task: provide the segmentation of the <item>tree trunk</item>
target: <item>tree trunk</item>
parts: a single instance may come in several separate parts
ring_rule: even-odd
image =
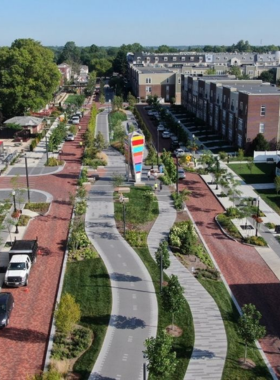
[[[244,359],[244,363],[246,363],[247,355],[247,344],[245,344],[245,352]]]
[[[174,328],[174,313],[172,313],[172,331]]]

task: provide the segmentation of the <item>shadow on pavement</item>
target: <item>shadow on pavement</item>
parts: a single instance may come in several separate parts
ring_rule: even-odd
[[[135,317],[128,318],[124,316],[118,315],[112,315],[110,321],[109,325],[118,329],[129,329],[144,328],[146,325],[144,321]]]
[[[12,327],[8,327],[2,331],[1,334],[1,338],[4,338],[10,340],[23,342],[30,343],[45,343],[48,337],[48,335],[44,333],[37,331],[29,329],[21,329]]]
[[[112,273],[110,277],[111,277],[111,279],[116,281],[133,282],[142,281],[142,278],[135,276],[122,274],[120,273]]]

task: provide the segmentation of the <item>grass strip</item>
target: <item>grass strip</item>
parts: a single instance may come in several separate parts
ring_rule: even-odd
[[[275,189],[258,189],[260,190],[255,190],[268,206],[270,206],[279,216],[280,214],[280,194],[277,194]]]
[[[259,163],[254,163],[254,164],[251,169],[248,167],[248,163],[238,163],[234,164],[230,164],[228,165],[230,169],[231,169],[239,176],[248,184],[265,183],[272,183],[274,182],[275,174],[275,164]]]
[[[109,277],[105,266],[100,257],[77,262],[68,263],[64,283],[63,291],[69,293],[74,296],[76,301],[80,306],[82,315],[80,324],[91,329],[94,335],[94,339],[91,346],[76,362],[73,370],[80,375],[80,380],[87,380],[93,367],[101,348],[105,335],[109,321],[111,311],[112,303],[111,291]]]
[[[186,300],[181,312],[175,315],[174,323],[182,329],[183,333],[180,337],[174,338],[174,342],[173,347],[177,354],[178,364],[175,373],[171,375],[172,376],[164,379],[169,380],[183,380],[191,355],[194,343],[194,330],[191,311]],[[158,318],[158,331],[164,330],[168,326],[172,324],[172,314],[163,308],[160,292],[160,276],[159,269],[152,257],[147,247],[142,248],[134,248],[147,268],[150,274],[155,287],[158,304],[158,309],[159,313]],[[163,280],[168,281],[168,277],[165,275]]]
[[[238,363],[238,359],[244,357],[245,348],[244,344],[239,335],[237,329],[237,323],[239,318],[239,314],[226,288],[223,283],[205,279],[199,279],[200,282],[213,298],[219,307],[225,326],[228,342],[228,351],[222,379],[225,380],[263,380],[272,379],[267,367],[264,363],[262,358],[255,345],[248,345],[248,354],[247,358],[253,360],[256,365],[252,370],[246,370],[241,368]]]

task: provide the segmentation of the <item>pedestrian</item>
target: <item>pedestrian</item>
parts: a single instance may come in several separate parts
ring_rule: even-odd
[[[150,170],[148,170],[147,174],[148,182],[150,180],[150,176],[151,174]]]
[[[158,188],[158,186],[156,182],[154,185],[154,191],[156,192]]]
[[[79,127],[79,132],[81,130],[81,126],[79,125],[78,129]]]
[[[160,191],[162,190],[162,186],[163,188],[162,182],[160,182]]]
[[[83,147],[83,143],[82,140],[79,144],[81,148]]]

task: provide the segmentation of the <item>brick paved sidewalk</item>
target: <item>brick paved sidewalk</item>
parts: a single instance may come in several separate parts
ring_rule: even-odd
[[[30,188],[35,188],[48,192],[53,195],[53,203],[48,215],[39,217],[31,222],[24,237],[31,240],[38,236],[43,255],[39,257],[31,273],[28,290],[24,288],[10,289],[15,298],[15,305],[9,327],[2,331],[0,337],[0,380],[26,380],[27,375],[40,371],[43,367],[44,359],[55,301],[68,232],[69,221],[71,216],[72,207],[69,201],[69,192],[74,193],[76,182],[80,169],[80,159],[82,151],[79,147],[79,135],[75,140],[64,146],[62,159],[67,161],[63,171],[53,175],[30,178]],[[0,188],[10,187],[10,177],[0,177]],[[85,116],[82,121],[82,134],[85,130],[90,116]],[[26,178],[21,178],[24,187]]]
[[[187,202],[187,206],[200,231],[219,266],[221,271],[230,287],[240,306],[249,303],[253,303],[262,314],[262,321],[267,329],[267,336],[261,341],[261,345],[271,365],[280,379],[280,356],[279,352],[280,342],[280,327],[279,323],[280,317],[280,309],[278,305],[278,300],[280,296],[280,282],[266,264],[258,253],[255,248],[244,245],[227,239],[221,232],[214,220],[215,215],[224,211],[224,210],[218,201],[208,188],[201,178],[196,174],[188,173],[187,179],[182,182],[180,186],[187,185],[188,189],[192,191],[190,198]]]

